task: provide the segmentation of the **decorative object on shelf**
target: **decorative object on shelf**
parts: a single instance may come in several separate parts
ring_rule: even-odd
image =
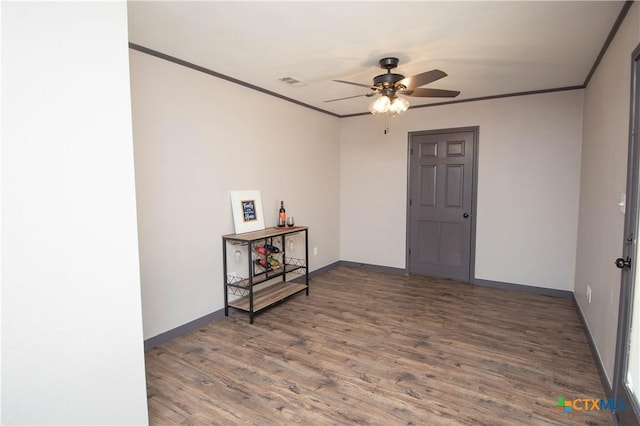
[[[277,268],[279,265],[280,267],[280,262],[272,256],[267,257],[267,261],[272,268]]]
[[[286,211],[284,207],[283,201],[281,201],[277,226],[280,227],[284,227],[286,223],[287,219],[286,215]]]
[[[287,226],[289,227],[293,227],[295,225],[295,221],[293,216],[289,216],[287,219]]]
[[[273,245],[269,244],[265,246],[266,249],[273,253],[279,253],[280,251],[280,249]]]
[[[247,191],[231,191],[230,194],[233,216],[236,234],[262,230],[265,228],[260,191],[256,190],[249,190]]]
[[[256,252],[257,252],[262,255],[268,255],[273,251],[271,250],[270,250],[268,246],[260,246],[255,248]]]
[[[267,270],[268,271],[270,271],[272,268],[271,264],[265,259],[256,259],[255,262],[257,265]]]

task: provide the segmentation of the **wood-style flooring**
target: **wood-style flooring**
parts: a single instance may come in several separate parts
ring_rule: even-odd
[[[146,354],[149,419],[152,425],[204,424],[221,425],[546,425],[612,425],[610,411],[570,411],[566,414],[554,406],[559,399],[606,398],[583,329],[572,300],[477,286],[448,280],[390,274],[341,266],[313,278],[309,297],[302,293],[258,315],[250,326],[247,313],[237,311],[198,330],[153,349]]]

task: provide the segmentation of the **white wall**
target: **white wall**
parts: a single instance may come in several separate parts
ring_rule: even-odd
[[[624,218],[619,209],[620,195],[625,192],[630,109],[631,53],[640,42],[640,7],[636,2],[631,7],[626,18],[585,91],[581,190],[575,288],[576,297],[589,327],[610,382],[613,378],[620,279],[620,273],[612,262],[622,255]],[[592,287],[592,300],[590,305],[586,299],[587,285]]]
[[[97,3],[2,3],[3,126],[2,131],[2,424],[146,424],[147,415],[135,205],[133,157],[129,92],[126,3]]]
[[[479,126],[478,197],[475,278],[503,282],[571,291],[573,289],[579,189],[583,91],[577,90],[431,107],[409,110],[405,115],[389,118],[390,134],[383,135],[384,124],[381,117],[363,116],[343,120],[341,131],[341,254],[342,260],[405,268],[407,168],[408,132],[413,131],[472,126]]]
[[[310,248],[319,247],[317,256],[310,250],[310,270],[315,270],[339,260],[339,168],[338,119],[133,50],[130,54],[142,293],[145,339],[224,308],[221,235],[234,232],[229,195],[230,190],[260,190],[267,227],[274,227],[280,200],[284,200],[288,214],[295,217],[297,224],[309,226]]]

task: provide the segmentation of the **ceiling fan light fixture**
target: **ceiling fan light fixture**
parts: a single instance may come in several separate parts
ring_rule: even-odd
[[[390,104],[389,106],[389,110],[391,113],[395,115],[399,115],[403,113],[408,109],[410,105],[408,101],[405,99],[398,96],[397,96],[392,99]]]
[[[391,102],[388,96],[383,95],[377,99],[372,102],[369,106],[369,110],[372,114],[376,115],[382,113],[386,113],[389,109]]]
[[[407,100],[397,95],[401,94],[410,97],[420,97],[451,98],[460,95],[459,91],[439,89],[423,88],[422,86],[431,83],[447,76],[445,72],[438,69],[427,71],[408,77],[390,71],[398,66],[398,58],[390,57],[379,60],[381,69],[386,69],[387,73],[374,76],[372,85],[340,80],[333,81],[366,88],[370,91],[362,95],[351,96],[325,101],[330,102],[343,100],[363,96],[370,97],[378,94],[378,98],[371,102],[368,109],[374,115],[391,112],[391,115],[398,115],[407,111],[411,105]]]

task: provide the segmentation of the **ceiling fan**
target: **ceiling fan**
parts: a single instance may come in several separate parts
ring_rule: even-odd
[[[364,96],[369,97],[381,95],[369,105],[369,111],[373,114],[390,112],[394,114],[400,114],[408,109],[410,103],[397,95],[402,95],[414,97],[441,97],[445,98],[457,96],[460,92],[456,91],[439,89],[421,88],[422,86],[447,76],[445,72],[436,69],[428,71],[406,78],[402,75],[393,73],[390,71],[398,66],[399,58],[391,57],[379,59],[380,67],[388,72],[374,77],[372,85],[358,83],[341,80],[332,81],[368,88],[370,91],[362,95],[352,96],[329,100],[324,102],[332,102]]]

